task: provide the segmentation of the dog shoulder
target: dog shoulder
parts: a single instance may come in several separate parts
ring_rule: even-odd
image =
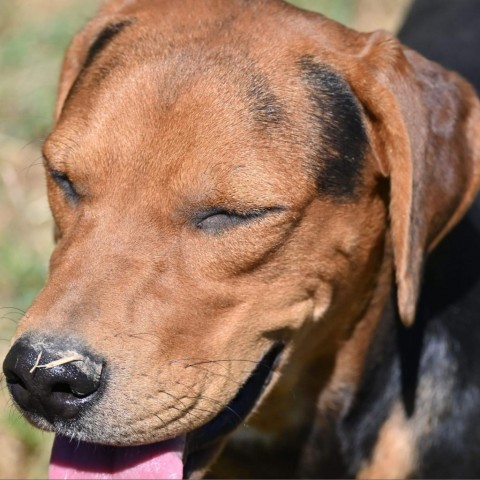
[[[480,452],[477,420],[480,415],[480,351],[478,347],[480,340],[477,325],[480,308],[480,261],[478,249],[480,227],[479,216],[480,202],[478,198],[466,217],[430,256],[427,262],[416,322],[411,328],[405,328],[399,320],[393,300],[385,312],[374,337],[365,365],[361,382],[353,403],[338,425],[338,436],[344,456],[344,464],[349,466],[349,474],[362,478],[437,477],[468,477],[480,473]]]

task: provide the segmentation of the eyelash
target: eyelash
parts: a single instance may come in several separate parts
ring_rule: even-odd
[[[54,170],[50,170],[50,174],[52,178],[55,182],[61,189],[65,195],[66,199],[72,203],[77,203],[80,197],[74,186],[72,182],[69,178],[65,173]]]
[[[207,232],[216,234],[235,227],[255,220],[273,211],[278,211],[278,208],[267,208],[263,209],[257,209],[246,213],[242,213],[221,209],[216,209],[199,214],[195,222],[195,225],[198,229],[207,231]]]

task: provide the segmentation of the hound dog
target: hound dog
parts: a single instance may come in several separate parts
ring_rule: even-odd
[[[21,322],[3,368],[16,406],[33,425],[56,433],[50,470],[50,478],[199,478],[207,473],[214,477],[331,477],[388,478],[480,474],[480,347],[479,206],[444,240],[471,206],[480,184],[480,108],[476,93],[465,80],[405,47],[386,32],[357,33],[319,15],[299,10],[279,0],[111,0],[72,41],[62,69],[54,129],[43,146],[49,200],[55,221],[57,242],[46,284]]]

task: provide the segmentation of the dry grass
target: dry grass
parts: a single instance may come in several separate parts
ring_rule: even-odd
[[[93,0],[4,0],[0,4],[0,269],[0,363],[6,353],[16,324],[42,285],[47,269],[48,257],[52,248],[51,222],[45,192],[43,171],[41,166],[40,145],[49,128],[61,57],[66,45],[73,34],[95,10],[98,2]],[[18,415],[7,398],[3,383],[0,392],[0,478],[44,478],[52,437],[29,427]],[[395,29],[409,0],[294,0],[300,6],[319,11],[362,30],[371,30],[377,28]]]

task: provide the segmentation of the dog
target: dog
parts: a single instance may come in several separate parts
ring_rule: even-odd
[[[463,78],[422,57],[385,32],[360,33],[277,0],[110,0],[70,44],[61,74],[55,125],[43,148],[50,206],[55,220],[56,243],[46,284],[19,325],[3,367],[13,402],[33,425],[56,433],[50,469],[50,478],[161,478],[240,477],[244,478],[331,477],[390,478],[480,474],[477,419],[480,413],[479,338],[479,203],[473,204],[480,184],[480,103],[473,88]]]

